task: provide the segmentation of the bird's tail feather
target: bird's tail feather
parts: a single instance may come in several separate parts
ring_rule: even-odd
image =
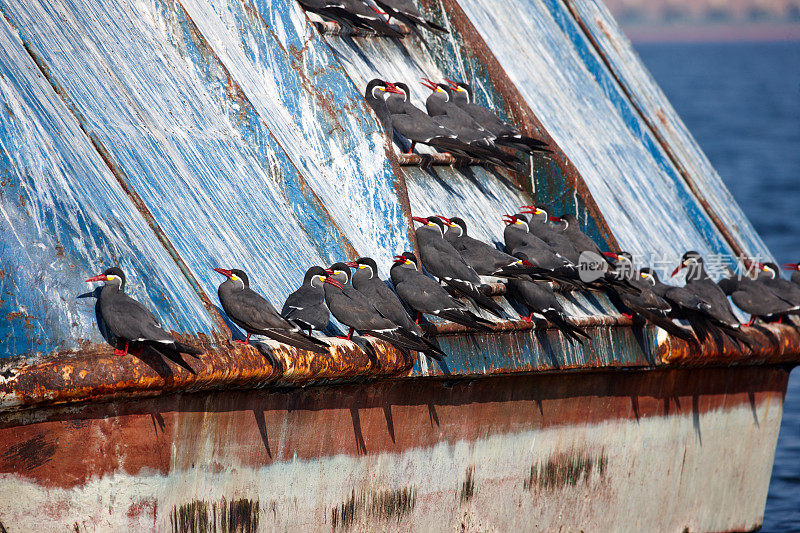
[[[323,341],[308,336],[302,333],[278,331],[276,330],[262,330],[255,333],[268,337],[276,341],[301,349],[311,351],[317,353],[326,353],[329,345]]]
[[[446,310],[439,313],[438,316],[445,319],[472,329],[475,329],[481,331],[492,331],[491,322],[479,317],[468,311],[452,309],[454,310]]]
[[[502,318],[503,308],[490,297],[485,295],[475,286],[466,282],[459,280],[449,279],[444,281],[458,292],[471,299],[478,306],[487,310],[499,318]]]
[[[566,317],[554,310],[550,310],[543,313],[546,319],[566,335],[582,344],[584,342],[581,336],[590,339],[589,335],[582,329],[570,323],[566,318]]]
[[[191,355],[202,355],[203,351],[190,345],[175,341],[174,345],[174,349],[179,352]]]
[[[445,28],[444,27],[429,20],[425,20],[425,25],[431,29],[438,32],[445,33],[449,33],[449,31]]]

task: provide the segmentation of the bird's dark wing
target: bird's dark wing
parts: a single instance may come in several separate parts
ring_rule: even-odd
[[[375,307],[367,300],[365,296],[351,287],[345,286],[344,290],[326,290],[326,301],[331,312],[337,320],[346,325],[360,331],[394,329],[396,325],[381,315]]]
[[[324,302],[324,293],[322,288],[305,285],[290,295],[287,299],[282,309],[281,314],[284,318],[304,329],[314,329],[321,330],[325,328],[329,321],[329,312]]]
[[[511,135],[517,133],[517,130],[502,120],[494,113],[490,110],[474,103],[469,103],[462,106],[465,111],[477,122],[496,136],[505,135]]]
[[[438,124],[431,119],[426,120],[406,114],[396,114],[392,116],[392,127],[399,133],[410,140],[425,143],[433,139],[441,137],[455,139],[457,135],[453,131]]]
[[[396,293],[391,290],[384,282],[376,278],[367,281],[359,290],[363,292],[383,316],[400,326],[421,335],[422,333],[418,326],[410,319],[402,303]]]
[[[446,309],[453,309],[462,310],[466,309],[466,305],[451,297],[448,292],[437,283],[424,275],[417,273],[417,275],[412,277],[396,286],[398,295],[414,309],[423,313],[427,313],[431,314]]]
[[[702,300],[710,306],[709,314],[718,321],[730,325],[740,324],[731,308],[727,297],[717,284],[710,280],[693,280],[686,284],[685,288],[695,294]]]
[[[244,288],[227,301],[223,301],[223,306],[232,319],[236,319],[253,330],[282,329],[293,329],[293,326],[280,316],[270,302],[262,296],[248,288]]]
[[[421,13],[411,0],[376,0],[376,3],[385,10],[387,9],[398,12],[411,17],[420,21],[424,20]]]
[[[288,296],[283,306],[281,313],[284,317],[293,312],[298,310],[302,310],[308,308],[324,303],[324,294],[321,288],[304,285]]]
[[[709,306],[702,301],[698,296],[681,287],[674,287],[662,284],[667,289],[664,289],[662,297],[680,307],[704,312],[708,310]]]
[[[101,311],[106,324],[114,335],[130,341],[151,341],[169,343],[173,343],[174,339],[164,330],[160,326],[152,312],[145,307],[141,303],[126,295],[122,294],[107,303],[101,300]]]

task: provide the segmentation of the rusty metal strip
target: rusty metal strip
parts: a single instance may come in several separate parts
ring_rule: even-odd
[[[627,99],[633,108],[652,134],[669,159],[718,230],[734,252],[740,257],[746,258],[746,254],[742,246],[724,224],[703,194],[688,171],[680,161],[668,142],[649,118],[632,95],[605,54],[601,45],[593,35],[575,7],[571,0],[561,0],[570,12],[583,33],[617,84],[617,86]],[[746,263],[750,262],[745,259]]]
[[[619,245],[604,217],[578,170],[572,163],[564,152],[545,129],[494,55],[491,49],[477,30],[459,4],[458,0],[423,0],[423,4],[440,1],[445,9],[453,26],[463,38],[464,49],[468,51],[486,66],[494,85],[506,104],[506,111],[524,134],[540,138],[548,143],[553,152],[550,156],[556,163],[567,180],[575,189],[596,223],[599,231],[610,248],[619,249]]]
[[[198,359],[187,357],[166,359],[162,354],[148,349],[139,356],[115,356],[109,346],[88,344],[79,352],[64,352],[34,360],[17,359],[6,363],[0,388],[0,412],[57,404],[155,396],[174,393],[237,388],[292,387],[336,381],[357,381],[410,376],[417,354],[404,353],[381,341],[360,337],[356,343],[328,337],[331,348],[328,353],[315,354],[272,342],[262,344],[263,348],[232,344],[225,336],[178,337],[184,342],[202,348],[205,354]],[[668,337],[655,348],[653,364],[636,365],[650,368],[745,365],[797,365],[800,361],[800,330],[793,325],[772,324],[744,329],[758,345],[753,352],[728,339],[718,342],[707,340],[698,351],[679,339]],[[435,335],[480,338],[512,337],[518,332],[553,328],[544,321],[531,322],[498,322],[492,332],[476,332],[455,324],[439,324],[427,326]],[[641,324],[616,314],[569,319],[572,324],[584,328],[603,328],[603,335],[613,335],[615,330]],[[562,366],[571,370],[595,372],[621,366],[599,361]],[[486,373],[470,371],[457,377],[470,379],[485,377]],[[537,368],[496,369],[503,373],[525,373]]]
[[[486,163],[478,159],[470,158],[458,158],[448,153],[434,153],[421,155],[419,154],[410,154],[405,153],[396,155],[401,166],[421,166],[429,164],[433,166],[473,165],[482,165]]]
[[[259,348],[231,343],[227,337],[194,337],[179,337],[182,341],[203,349],[204,353],[198,360],[188,356],[168,359],[160,353],[148,348],[141,355],[115,356],[110,346],[88,344],[79,352],[65,352],[32,361],[21,360],[13,361],[3,371],[9,378],[0,383],[0,412],[44,405],[152,396],[200,390],[296,385],[333,380],[360,380],[409,374],[415,361],[408,352],[402,353],[383,341],[360,337],[357,343],[328,337],[331,348],[328,353],[318,354],[297,349],[275,342],[261,343]]]
[[[682,341],[669,337],[657,347],[655,356],[664,364],[697,366],[702,365],[741,364],[755,365],[762,364],[785,364],[793,366],[800,363],[800,330],[797,325],[773,323],[742,328],[756,343],[755,349],[744,348],[726,336],[718,341],[707,339],[699,351],[692,348]]]

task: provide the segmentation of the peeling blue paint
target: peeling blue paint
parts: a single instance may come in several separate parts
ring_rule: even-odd
[[[363,87],[374,76],[411,83],[417,105],[423,106],[425,91],[417,82],[420,77],[468,79],[479,101],[505,116],[507,106],[487,69],[468,49],[439,0],[431,0],[422,7],[453,32],[433,36],[424,44],[413,34],[402,40],[320,36],[294,0],[159,0],[104,3],[98,0],[34,1],[0,0],[0,102],[0,357],[78,348],[81,341],[102,342],[94,322],[93,299],[76,299],[88,289],[82,280],[110,264],[120,264],[128,272],[130,292],[155,312],[167,328],[190,333],[215,333],[215,320],[202,303],[205,296],[216,304],[217,266],[236,266],[249,271],[254,287],[278,304],[297,287],[306,267],[358,255],[376,256],[385,273],[391,256],[410,247],[395,176],[385,156],[383,135],[362,97]],[[680,254],[687,247],[711,254],[731,251],[563,4],[553,0],[462,0],[460,4],[528,104],[577,168],[616,239],[632,252]],[[600,221],[593,219],[585,201],[551,158],[536,156],[524,191],[509,182],[506,175],[482,168],[403,168],[412,213],[462,214],[475,236],[498,242],[503,234],[500,216],[534,200],[552,206],[554,211],[577,213],[585,231],[598,238]],[[717,212],[754,253],[766,250],[660,93],[630,51],[616,42],[604,51],[617,75],[649,115],[666,108],[669,139],[710,197]],[[539,365],[553,354],[515,333],[509,345],[471,346],[468,337],[449,340],[453,370]],[[647,351],[611,346],[610,342],[584,350],[565,346],[561,365],[587,357],[639,362]],[[607,301],[585,294],[563,301],[571,313],[579,316],[612,311]],[[597,18],[618,39],[618,30],[597,3],[582,0],[572,3],[588,19]],[[591,32],[602,33],[596,22],[590,21]]]

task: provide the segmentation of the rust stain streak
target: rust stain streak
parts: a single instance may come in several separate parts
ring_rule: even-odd
[[[36,406],[170,394],[174,392],[228,388],[256,388],[272,384],[295,385],[324,380],[348,380],[407,375],[413,367],[414,360],[409,353],[402,353],[383,341],[361,338],[358,343],[329,338],[331,349],[323,354],[308,352],[274,342],[243,346],[230,343],[228,337],[199,335],[195,337],[176,335],[180,341],[201,349],[204,353],[199,359],[172,357],[168,360],[160,352],[147,348],[138,356],[116,357],[111,346],[85,343],[80,352],[67,351],[44,356],[34,361],[20,359],[12,363],[13,377],[0,384],[0,412]]]

